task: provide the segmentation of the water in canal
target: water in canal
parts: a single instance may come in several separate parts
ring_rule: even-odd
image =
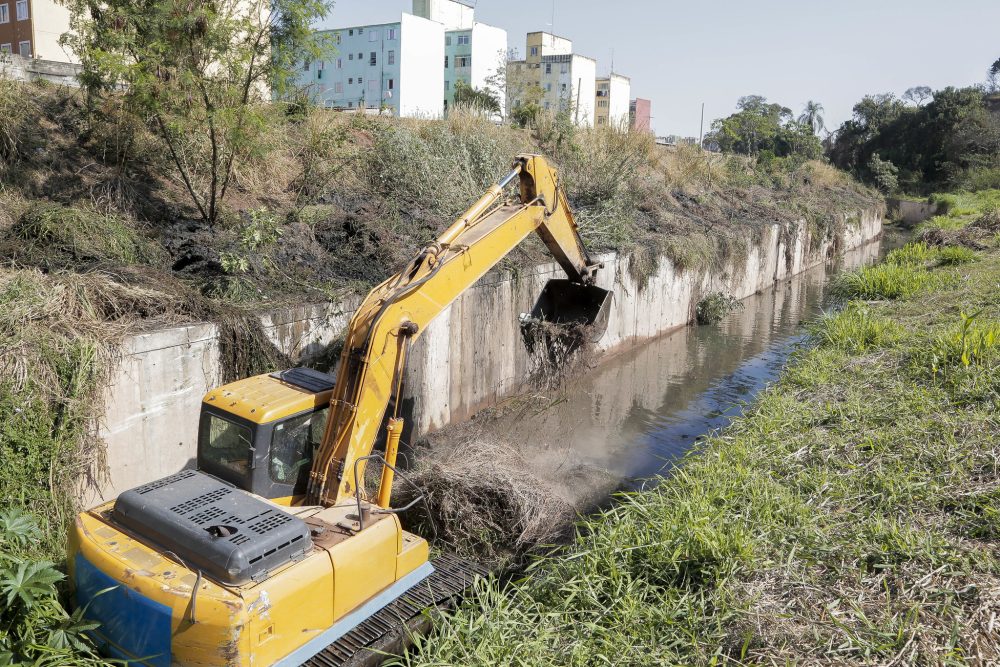
[[[777,377],[785,363],[806,335],[804,325],[832,306],[828,288],[831,277],[840,271],[877,260],[880,248],[877,242],[779,284],[744,301],[744,308],[727,316],[719,325],[685,327],[604,361],[594,369],[573,379],[569,388],[556,395],[540,395],[492,425],[492,429],[502,431],[510,442],[529,443],[534,453],[524,452],[528,458],[544,457],[548,463],[544,476],[552,480],[560,479],[559,467],[567,471],[585,469],[607,471],[618,484],[634,488],[663,473],[703,435],[726,425],[754,396]]]

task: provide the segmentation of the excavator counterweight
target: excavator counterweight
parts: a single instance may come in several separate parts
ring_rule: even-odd
[[[125,492],[115,500],[80,514],[71,533],[68,567],[77,605],[100,626],[92,633],[103,653],[147,667],[341,665],[359,661],[362,648],[384,648],[416,626],[422,607],[449,603],[482,571],[472,564],[447,556],[431,563],[427,541],[403,529],[392,499],[393,481],[406,475],[394,467],[404,422],[396,415],[407,351],[433,320],[531,233],[538,234],[568,277],[547,285],[529,320],[582,327],[594,339],[606,328],[610,293],[594,285],[599,265],[588,256],[555,170],[537,155],[517,157],[511,171],[401,271],[371,291],[349,323],[336,378],[303,367],[252,377],[210,391],[203,400],[199,426],[197,470],[185,470]],[[384,467],[376,490],[365,489],[365,465],[374,458]],[[385,454],[372,454],[383,424],[387,424]],[[518,179],[515,195],[507,188]]]

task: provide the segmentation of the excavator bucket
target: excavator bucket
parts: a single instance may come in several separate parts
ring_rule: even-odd
[[[550,347],[554,342],[563,350],[569,352],[587,342],[595,343],[603,336],[607,328],[612,292],[595,286],[578,283],[563,279],[555,279],[549,281],[539,297],[531,313],[521,315],[522,333],[529,351],[533,351],[539,340],[544,339]]]

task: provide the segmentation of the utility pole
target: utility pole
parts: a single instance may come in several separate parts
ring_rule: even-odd
[[[699,137],[699,148],[703,148],[703,140],[704,118],[705,104],[703,101],[701,108],[701,117]]]

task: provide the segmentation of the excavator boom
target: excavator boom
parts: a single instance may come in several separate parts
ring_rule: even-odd
[[[309,502],[327,505],[337,504],[360,493],[357,487],[363,476],[364,460],[371,452],[388,406],[397,393],[408,348],[432,320],[532,233],[536,231],[572,282],[587,293],[587,298],[574,298],[576,317],[590,324],[600,320],[607,303],[608,292],[592,286],[599,264],[592,261],[585,249],[556,171],[539,155],[521,155],[515,161],[511,173],[494,186],[434,242],[423,249],[403,271],[372,290],[350,323],[342,355],[326,433],[313,463],[309,488]],[[505,188],[516,178],[520,179],[516,201],[504,201]],[[389,490],[381,489],[378,498],[387,504]]]

